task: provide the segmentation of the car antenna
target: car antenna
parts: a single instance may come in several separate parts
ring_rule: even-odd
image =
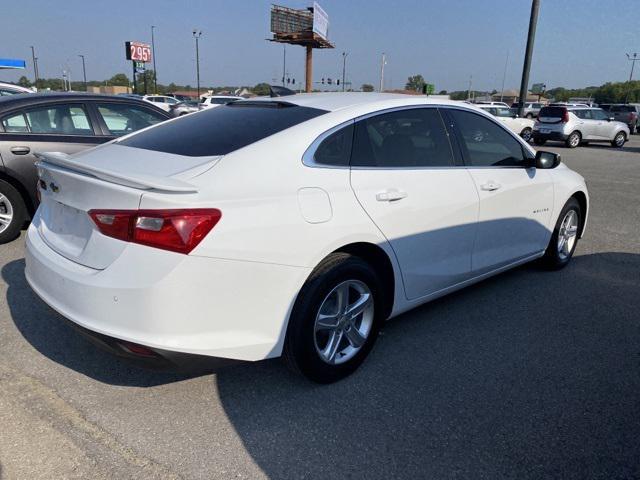
[[[279,97],[295,95],[297,93],[296,92],[285,87],[279,86],[274,86],[270,85],[269,87],[270,91],[270,97]]]

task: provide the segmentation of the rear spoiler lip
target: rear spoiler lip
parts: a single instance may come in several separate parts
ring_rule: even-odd
[[[178,193],[193,193],[198,191],[197,186],[184,181],[169,177],[164,177],[135,173],[124,173],[112,171],[91,166],[75,160],[65,153],[59,152],[33,152],[39,161],[36,163],[36,167],[46,169],[50,166],[57,167],[62,167],[72,171],[90,175],[105,181],[134,188],[146,190],[153,190]]]

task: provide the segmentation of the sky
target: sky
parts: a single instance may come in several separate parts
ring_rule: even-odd
[[[23,74],[33,79],[30,45],[35,46],[41,77],[60,77],[63,68],[70,68],[72,80],[81,80],[82,72],[80,54],[85,55],[88,80],[103,80],[121,72],[131,75],[131,63],[125,59],[124,41],[151,41],[150,27],[155,24],[156,56],[159,83],[195,84],[195,47],[192,31],[195,27],[203,32],[200,42],[201,85],[254,85],[259,82],[280,83],[283,66],[283,45],[268,41],[270,2],[261,0],[97,1],[5,0],[0,10],[0,58],[23,58],[29,63],[26,71],[0,71],[0,80],[15,81]],[[471,76],[473,90],[501,89],[506,64],[505,88],[519,89],[531,4],[529,0],[322,0],[320,4],[329,16],[329,39],[337,47],[332,50],[314,50],[314,82],[324,78],[340,78],[342,73],[342,52],[347,52],[346,75],[356,89],[364,83],[379,85],[381,54],[386,53],[385,88],[402,88],[410,75],[420,74],[438,90],[467,90]],[[558,86],[575,88],[628,79],[630,68],[625,52],[640,52],[640,30],[630,17],[640,13],[629,1],[621,11],[619,0],[541,0],[530,83],[545,83],[549,89]],[[286,46],[286,64],[290,77],[304,81],[304,48],[297,46]],[[298,8],[309,7],[313,1],[293,0],[275,0],[277,4]]]

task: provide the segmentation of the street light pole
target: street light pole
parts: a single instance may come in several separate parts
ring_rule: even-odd
[[[85,60],[85,56],[80,54],[81,55],[77,55],[82,58],[83,75],[85,92],[87,91],[87,84],[86,71]]]
[[[342,90],[344,93],[345,89],[345,80],[346,62],[346,58],[348,54],[349,53],[343,52],[342,54],[343,60],[342,79]]]
[[[195,39],[196,51],[196,62],[197,84],[197,91],[198,101],[200,101],[200,83],[199,60],[199,39],[203,32],[195,29],[192,32]]]
[[[518,115],[522,118],[524,115],[524,106],[526,101],[531,63],[536,30],[539,7],[539,0],[532,0],[532,4],[530,18],[524,63],[518,105]]]
[[[383,93],[384,85],[384,68],[386,64],[386,54],[382,53],[381,69],[380,80],[380,86],[379,91]]]
[[[285,87],[286,66],[286,44],[283,44],[283,67],[282,82],[282,86]]]
[[[635,62],[640,59],[637,52],[632,54],[626,53],[628,60],[632,62],[631,72],[630,73],[629,82],[631,82],[633,77]],[[625,97],[625,103],[629,103],[628,102],[629,93],[631,89],[631,83],[629,83]]]
[[[35,55],[35,51],[34,46],[31,46],[33,63],[34,73],[34,77],[35,79],[34,84],[37,90],[37,83],[39,78],[38,71],[37,62],[37,58]]]
[[[156,53],[154,37],[154,30],[156,27],[152,25],[151,27],[152,47],[153,70],[154,72],[154,94],[158,95],[157,94],[157,78],[156,57]]]

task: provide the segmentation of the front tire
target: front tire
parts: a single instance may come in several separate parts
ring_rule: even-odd
[[[622,148],[624,145],[626,141],[626,136],[624,132],[618,132],[611,143],[612,146],[618,148]]]
[[[578,236],[582,223],[582,212],[578,201],[573,197],[568,200],[559,216],[549,243],[542,260],[544,265],[548,268],[554,270],[564,268],[570,261],[575,251],[578,241]]]
[[[529,143],[532,137],[532,129],[528,127],[527,127],[523,129],[520,134],[521,138],[526,142]]]
[[[20,194],[12,185],[5,181],[0,180],[0,245],[13,240],[18,236],[21,228],[27,218],[27,210],[24,202]]]
[[[565,145],[569,148],[575,148],[579,146],[581,141],[581,135],[578,131],[573,131],[567,138],[565,142]]]
[[[290,368],[315,382],[324,384],[338,381],[353,373],[367,357],[375,342],[383,319],[384,302],[380,279],[370,265],[358,257],[342,252],[337,252],[330,255],[316,268],[302,288],[293,309],[285,341],[283,356]]]

